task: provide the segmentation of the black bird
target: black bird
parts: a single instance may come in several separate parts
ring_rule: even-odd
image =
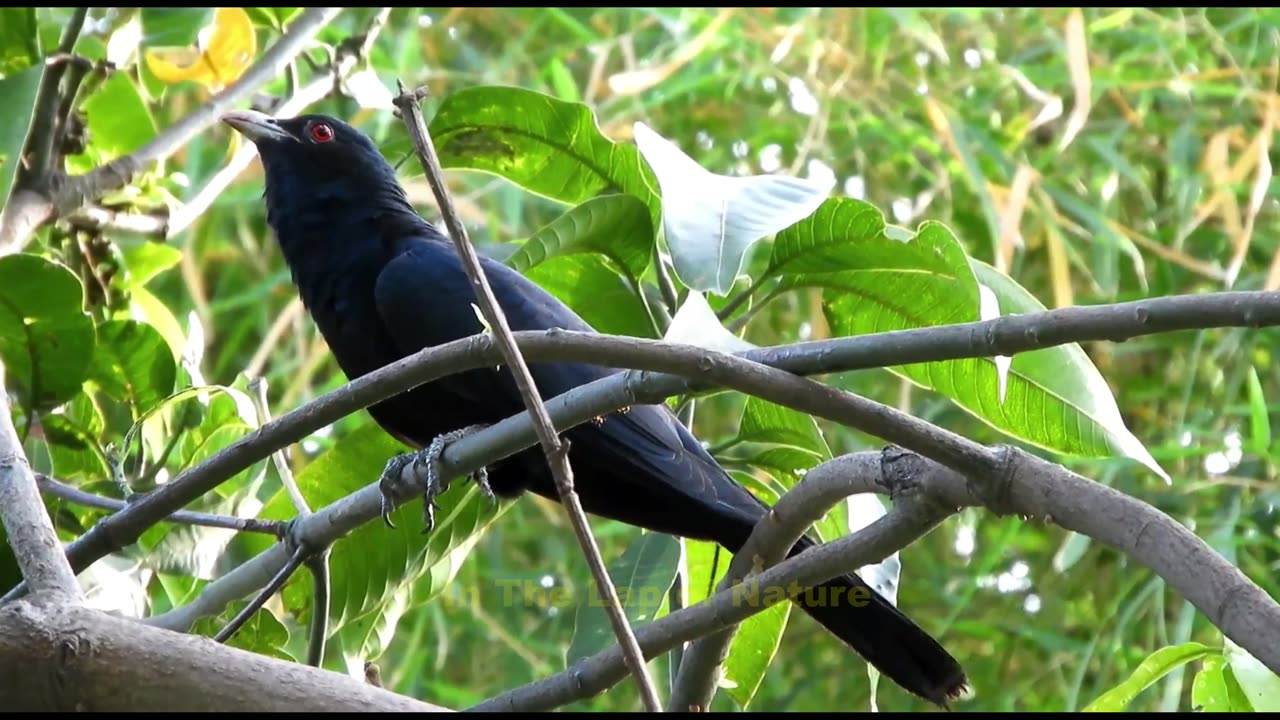
[[[353,379],[428,347],[467,337],[484,331],[471,304],[477,302],[453,244],[416,213],[392,169],[369,138],[338,119],[318,114],[278,120],[257,112],[237,111],[224,114],[223,121],[256,143],[264,169],[267,217],[305,305],[347,378]],[[586,512],[655,531],[714,542],[736,553],[769,508],[731,478],[664,405],[634,407],[567,431],[576,489]],[[967,690],[965,672],[941,645],[852,573],[826,582],[822,590],[837,603],[797,596],[797,604],[902,688],[941,706]],[[424,448],[440,437],[471,426],[490,424],[525,410],[510,371],[485,368],[441,378],[368,408],[383,429],[412,447]],[[497,261],[481,258],[488,281],[513,330],[561,329],[593,331],[572,309],[520,274]],[[539,445],[488,467],[488,483],[496,495],[512,499],[527,491],[558,501],[558,493]],[[618,371],[578,363],[529,363],[539,393],[547,399]],[[805,537],[791,551],[792,556],[816,543]],[[854,589],[870,602],[848,603]]]

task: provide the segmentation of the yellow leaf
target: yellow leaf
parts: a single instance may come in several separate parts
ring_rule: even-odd
[[[249,16],[243,8],[218,8],[212,24],[201,32],[200,47],[170,47],[148,49],[145,58],[149,69],[160,80],[169,84],[186,81],[195,82],[212,91],[217,91],[237,80],[252,62],[256,52],[256,35]]]

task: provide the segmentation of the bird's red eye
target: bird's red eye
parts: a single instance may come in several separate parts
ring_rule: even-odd
[[[327,124],[322,123],[314,125],[310,128],[310,135],[313,140],[318,143],[326,143],[334,140],[334,130]]]

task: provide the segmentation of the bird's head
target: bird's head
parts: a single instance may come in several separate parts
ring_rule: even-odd
[[[316,203],[340,203],[347,200],[367,202],[381,195],[398,203],[403,200],[403,191],[392,168],[369,137],[344,122],[326,115],[312,114],[280,119],[250,109],[226,112],[220,119],[256,145],[265,171],[268,205],[286,205],[293,209]]]

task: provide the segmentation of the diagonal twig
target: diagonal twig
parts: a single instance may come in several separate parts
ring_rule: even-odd
[[[443,181],[443,174],[418,103],[425,94],[425,89],[411,94],[399,82],[399,94],[394,102],[400,110],[416,152],[431,185],[450,236],[459,254],[484,318],[492,330],[494,338],[515,381],[525,406],[535,421],[535,428],[557,486],[557,490],[602,596],[612,624],[646,707],[651,712],[661,712],[661,706],[643,656],[625,616],[574,488],[572,469],[568,460],[568,441],[560,438],[556,432],[524,359],[514,340],[504,313],[496,301],[482,267]]]
[[[285,524],[277,521],[233,517],[189,511],[179,511],[167,517],[168,521],[190,525],[267,534],[282,538]],[[43,474],[36,474],[35,478],[40,491],[44,494],[55,497],[80,505],[106,510],[119,511],[129,507],[129,501],[92,494],[81,490]]]

